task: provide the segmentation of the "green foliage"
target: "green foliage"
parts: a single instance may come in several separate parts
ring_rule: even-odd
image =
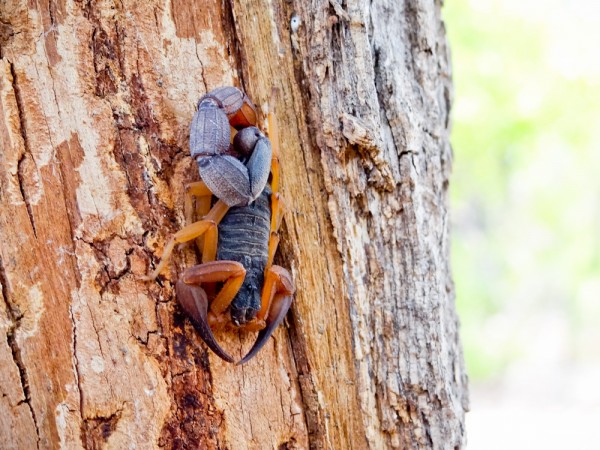
[[[453,221],[453,267],[467,363],[470,376],[476,380],[497,376],[512,364],[539,353],[539,339],[561,337],[559,349],[547,349],[551,358],[567,360],[599,358],[592,349],[600,344],[600,244],[600,102],[600,62],[596,48],[585,41],[599,42],[600,32],[591,20],[569,20],[582,12],[566,2],[536,2],[537,9],[516,1],[472,0],[447,1],[444,12],[453,58],[455,91],[452,140],[455,156],[454,171],[451,185]]]

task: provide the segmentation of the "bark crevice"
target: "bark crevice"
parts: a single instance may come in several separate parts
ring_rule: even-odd
[[[24,394],[24,398],[18,405],[23,403],[27,404],[30,413],[36,430],[37,442],[37,448],[40,449],[40,432],[38,422],[35,411],[31,402],[31,393],[26,365],[24,364],[19,346],[16,341],[16,337],[15,335],[18,329],[18,321],[11,326],[7,332],[7,341],[11,350],[13,360],[18,369],[22,389]]]
[[[84,412],[84,391],[81,382],[81,372],[78,354],[77,341],[77,327],[75,318],[73,312],[73,305],[70,305],[69,309],[69,313],[71,324],[71,329],[72,351],[73,361],[75,380],[77,388],[77,392],[79,403],[79,409],[78,413],[81,420],[80,432],[83,438],[84,431],[82,426],[85,421]]]
[[[109,438],[116,429],[123,412],[123,406],[107,416],[100,416],[85,418],[82,423],[82,435],[83,445],[86,450],[100,450],[104,448]]]
[[[30,147],[27,136],[27,131],[25,123],[25,111],[20,89],[17,80],[17,74],[13,64],[9,62],[9,66],[12,79],[12,88],[14,93],[19,121],[19,130],[23,141],[24,151],[20,156],[17,165],[17,175],[19,187],[27,211],[34,235],[37,239],[37,232],[28,191],[26,187],[32,182],[29,179],[31,174],[31,170],[25,166],[31,164],[36,165],[31,155]]]
[[[0,258],[0,283],[3,287],[1,292],[6,309],[7,317],[10,323],[6,332],[6,336],[7,342],[10,348],[13,362],[18,370],[20,380],[20,384],[23,394],[23,398],[16,406],[24,403],[27,404],[29,412],[35,426],[37,439],[37,448],[39,448],[41,439],[37,417],[31,401],[32,399],[28,373],[26,365],[23,360],[21,350],[17,341],[17,333],[24,315],[24,314],[15,307],[9,300],[9,286],[3,262]]]

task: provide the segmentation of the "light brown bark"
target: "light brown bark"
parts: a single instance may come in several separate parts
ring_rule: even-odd
[[[0,303],[0,437],[3,448],[338,448],[461,448],[467,395],[449,266],[448,181],[452,156],[449,143],[450,65],[439,3],[375,1],[231,1],[36,1],[7,0],[0,5],[0,280],[2,296]],[[183,269],[199,261],[191,246],[178,251],[160,282],[148,283],[139,280],[160,256],[168,236],[183,224],[183,186],[199,176],[188,153],[188,128],[198,97],[219,85],[240,85],[264,112],[274,86],[278,91],[276,110],[282,143],[282,189],[288,205],[277,262],[291,270],[298,289],[288,321],[256,358],[242,368],[226,364],[208,352],[174,301],[174,282]],[[241,357],[253,337],[224,332],[218,337],[230,351]],[[289,28],[292,15],[302,20],[298,31]]]

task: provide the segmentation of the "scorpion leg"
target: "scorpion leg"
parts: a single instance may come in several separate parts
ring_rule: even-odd
[[[236,364],[243,364],[250,360],[265,344],[278,326],[282,322],[290,307],[295,289],[291,276],[287,270],[279,266],[273,265],[267,272],[262,293],[262,306],[257,316],[258,321],[266,318],[266,327],[260,331],[253,346],[246,356]]]
[[[221,290],[215,299],[211,303],[210,308],[211,312],[217,315],[222,313],[226,310],[238,291],[243,282],[246,272],[242,264],[234,261],[214,261],[190,267],[182,274],[181,279],[187,284],[200,284],[206,282],[225,282]]]
[[[185,209],[187,223],[192,223],[192,203],[193,197],[196,197],[196,217],[204,217],[209,213],[212,199],[212,193],[205,183],[200,181],[191,183],[186,186]],[[196,238],[196,243],[202,254],[202,263],[216,260],[218,237],[218,229],[217,224],[211,224],[204,234]]]
[[[193,182],[185,186],[184,211],[186,221],[186,225],[193,223],[194,213],[193,203],[194,197],[196,200],[195,217],[204,217],[209,213],[212,199],[212,193],[203,181]],[[196,237],[196,244],[199,250],[204,254],[203,250],[204,244],[204,236]]]
[[[229,208],[224,202],[218,201],[203,219],[186,226],[173,235],[167,244],[163,253],[161,261],[151,274],[142,279],[149,281],[156,278],[165,266],[174,248],[175,244],[180,243],[184,243],[194,239],[206,233],[211,227],[215,227],[220,222],[227,212]]]
[[[210,210],[212,196],[213,194],[203,181],[189,183],[185,188],[184,213],[185,211],[186,224],[189,224],[193,222],[193,198],[196,197],[196,213],[197,217],[204,217]]]
[[[233,358],[224,351],[217,342],[211,330],[210,322],[223,323],[220,319],[239,289],[245,277],[245,269],[240,263],[233,261],[213,261],[188,268],[176,285],[177,299],[186,313],[190,316],[205,343],[220,357],[229,362],[233,362]],[[213,283],[216,282],[225,282],[222,289],[210,305],[210,313],[207,295],[202,287],[202,283]]]

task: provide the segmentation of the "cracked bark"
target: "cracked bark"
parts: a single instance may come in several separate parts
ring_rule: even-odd
[[[439,2],[343,1],[150,1],[141,9],[132,2],[47,1],[35,2],[7,0],[0,7],[0,281],[3,300],[0,305],[0,440],[6,448],[208,448],[460,448],[463,444],[467,395],[448,260],[448,180],[452,157],[448,138],[451,73]],[[181,248],[158,283],[143,283],[139,279],[160,256],[168,235],[183,224],[183,186],[199,176],[188,154],[188,127],[198,98],[209,89],[225,84],[242,86],[264,113],[273,87],[278,89],[276,112],[281,131],[283,192],[288,204],[278,262],[292,271],[298,290],[289,318],[258,357],[242,368],[227,365],[208,352],[173,299],[173,284],[181,270],[199,261],[193,249]],[[218,337],[231,352],[242,355],[253,337],[229,332]],[[298,31],[291,30],[288,22],[294,13],[302,21]]]

